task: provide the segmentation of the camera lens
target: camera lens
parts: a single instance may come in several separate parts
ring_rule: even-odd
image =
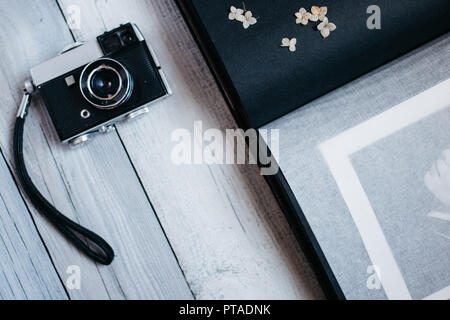
[[[85,67],[80,78],[80,87],[83,97],[91,104],[100,109],[112,109],[122,104],[128,100],[131,95],[133,88],[133,79],[124,66],[115,60],[107,58],[103,58],[93,62]]]
[[[116,96],[119,92],[121,88],[122,82],[119,73],[113,69],[105,66],[101,66],[101,67],[93,72],[90,82],[90,86],[94,94],[102,99],[111,99]]]

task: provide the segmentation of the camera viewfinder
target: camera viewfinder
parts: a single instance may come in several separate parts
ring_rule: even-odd
[[[105,55],[112,54],[122,49],[139,43],[139,40],[131,24],[127,24],[120,27],[99,37],[98,38],[99,43]]]
[[[112,34],[110,35],[109,35],[103,39],[101,39],[100,44],[105,54],[110,54],[116,52],[122,48],[122,44],[120,39],[118,35],[116,34]]]

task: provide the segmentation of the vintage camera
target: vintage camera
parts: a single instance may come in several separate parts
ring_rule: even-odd
[[[160,65],[151,47],[147,45],[140,31],[136,25],[129,23],[100,36],[95,40],[85,43],[77,43],[64,50],[61,55],[35,67],[31,71],[33,83],[38,89],[41,95],[61,141],[73,145],[79,145],[87,141],[96,133],[105,133],[114,129],[114,123],[120,120],[130,120],[148,112],[148,103],[157,101],[170,95],[170,90]]]

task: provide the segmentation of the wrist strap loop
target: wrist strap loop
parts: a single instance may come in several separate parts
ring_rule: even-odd
[[[23,155],[23,136],[25,119],[30,102],[30,94],[25,92],[16,120],[14,131],[13,146],[15,167],[17,176],[21,184],[23,189],[30,199],[33,204],[39,211],[46,218],[70,241],[85,254],[97,262],[106,265],[110,265],[114,258],[114,252],[110,245],[102,238],[98,235],[71,220],[58,211],[55,207],[46,200],[33,183],[27,171]]]

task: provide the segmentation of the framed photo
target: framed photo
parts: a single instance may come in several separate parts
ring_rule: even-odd
[[[331,172],[360,235],[368,255],[377,273],[383,289],[388,299],[450,299],[450,143],[450,79],[322,143],[319,148]]]

